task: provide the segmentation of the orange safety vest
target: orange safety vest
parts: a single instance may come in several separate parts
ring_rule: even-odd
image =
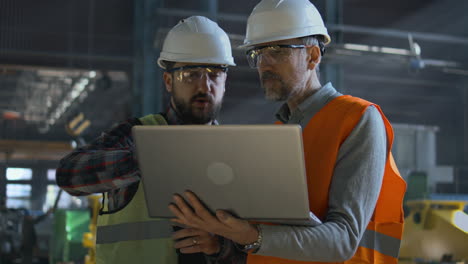
[[[403,229],[404,216],[402,207],[406,184],[401,177],[390,152],[394,137],[392,127],[378,106],[362,99],[346,95],[333,99],[313,117],[303,131],[304,156],[306,163],[307,176],[310,210],[321,219],[325,219],[328,208],[329,190],[339,149],[342,144],[358,123],[369,105],[375,106],[381,114],[385,125],[387,136],[387,158],[382,186],[373,215],[354,256],[343,263],[348,264],[354,263],[397,264],[400,245]],[[249,254],[247,264],[281,264],[320,263],[322,262],[308,262],[289,260],[273,257]]]

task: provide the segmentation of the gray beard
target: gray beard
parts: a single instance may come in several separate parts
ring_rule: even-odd
[[[288,99],[289,95],[289,93],[284,88],[286,87],[282,86],[281,87],[279,91],[277,90],[273,91],[272,89],[268,89],[264,87],[264,91],[265,97],[267,100],[274,101],[285,101]]]
[[[274,79],[279,82],[279,86],[273,87],[266,87],[264,84],[264,80],[262,79],[261,85],[264,91],[265,97],[267,100],[274,101],[284,101],[288,99],[290,95],[290,89],[288,89],[287,85],[281,79],[277,78]]]
[[[294,81],[289,79],[289,84],[282,79],[278,75],[268,72],[267,72],[262,76],[261,85],[264,91],[265,97],[268,100],[280,102],[278,101],[285,101],[287,100],[301,89],[306,85],[305,81],[301,80]],[[271,79],[275,80],[279,83],[270,84],[272,85],[269,87],[265,86],[264,82]]]

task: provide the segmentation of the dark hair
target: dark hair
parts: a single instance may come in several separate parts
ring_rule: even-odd
[[[163,62],[162,60],[162,63],[165,67],[165,71],[168,71],[172,69],[176,63],[177,62],[169,61],[164,60]]]

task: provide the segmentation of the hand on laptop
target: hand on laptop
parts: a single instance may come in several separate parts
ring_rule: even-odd
[[[169,205],[169,209],[173,212],[176,218],[171,219],[171,221],[194,228],[204,230],[208,232],[222,236],[239,244],[244,245],[257,241],[258,236],[258,232],[257,228],[245,220],[239,219],[224,211],[218,210],[215,216],[203,205],[195,194],[187,190],[184,194],[187,197],[187,202],[181,195],[175,194],[173,198],[174,203]],[[188,200],[190,207],[187,203]]]
[[[180,249],[180,252],[186,254],[197,253],[201,252],[207,255],[217,254],[220,250],[220,244],[218,236],[209,233],[205,231],[199,229],[189,228],[185,228],[180,230],[173,233],[172,238],[177,242],[173,245],[176,249]]]

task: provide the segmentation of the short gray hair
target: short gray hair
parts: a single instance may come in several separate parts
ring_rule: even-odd
[[[320,35],[312,35],[303,37],[300,38],[304,45],[311,46],[317,46],[319,47],[321,52],[321,56],[323,56],[325,52],[325,40],[324,36]],[[317,64],[315,68],[318,79],[320,76],[319,64]]]
[[[314,45],[319,47],[321,52],[321,56],[323,56],[325,52],[325,40],[324,36],[320,35],[312,35],[303,37],[299,38],[301,39],[304,45]]]

